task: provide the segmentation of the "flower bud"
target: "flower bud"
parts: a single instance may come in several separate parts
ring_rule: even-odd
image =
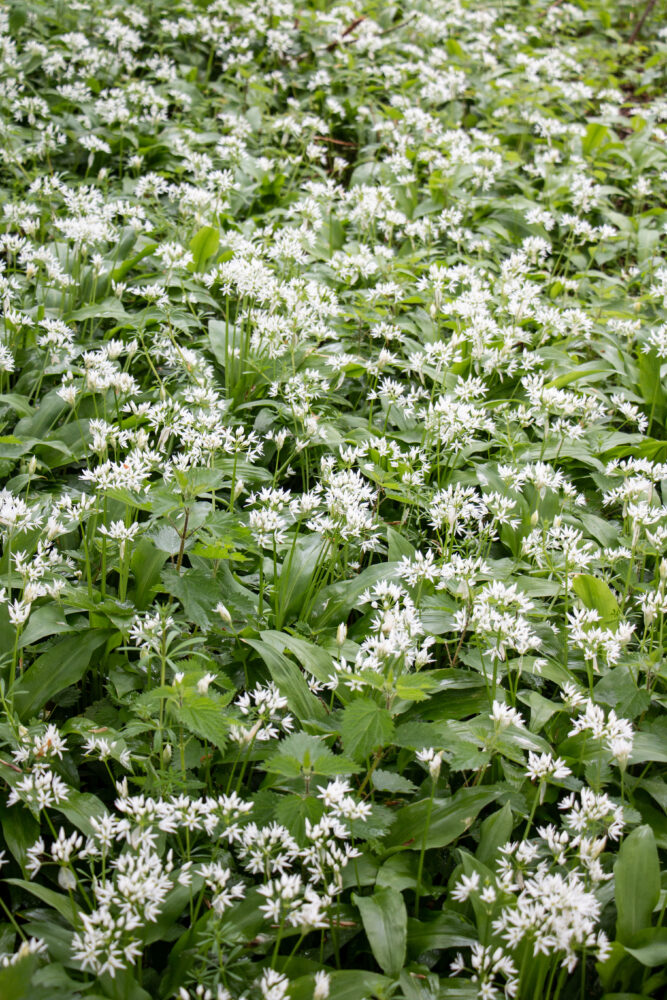
[[[433,782],[437,782],[440,774],[442,759],[442,751],[437,752],[429,763],[429,770],[430,776]]]
[[[347,625],[344,623],[340,623],[338,626],[336,636],[336,642],[339,647],[343,647],[342,646],[346,640],[347,634]]]
[[[226,624],[231,625],[232,623],[232,618],[230,613],[226,606],[221,602],[219,602],[215,609],[222,619]]]
[[[58,874],[58,883],[63,890],[70,891],[76,889],[76,878],[70,869],[65,867],[60,867]]]

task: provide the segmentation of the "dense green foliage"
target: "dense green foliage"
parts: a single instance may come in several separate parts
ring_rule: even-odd
[[[0,999],[409,1000],[661,998],[667,988],[667,748],[665,634],[667,607],[667,262],[662,255],[667,222],[667,35],[658,5],[600,1],[412,0],[394,4],[276,0],[16,2],[0,9],[0,293],[4,312],[0,332],[0,779]]]

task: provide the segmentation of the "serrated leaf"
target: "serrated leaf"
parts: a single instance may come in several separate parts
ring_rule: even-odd
[[[372,752],[389,744],[392,740],[395,729],[392,718],[388,710],[379,706],[371,698],[357,698],[343,710],[341,729],[344,751],[356,761],[364,761]]]
[[[172,701],[168,702],[170,715],[190,732],[223,750],[227,742],[231,719],[225,715],[224,708],[225,702],[207,695],[201,695],[188,692],[181,706]]]
[[[410,794],[417,790],[417,786],[410,780],[396,773],[381,769],[377,769],[373,772],[372,779],[372,783],[376,790],[394,793]]]

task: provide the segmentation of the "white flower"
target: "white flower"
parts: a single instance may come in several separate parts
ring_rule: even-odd
[[[330,985],[331,981],[330,976],[327,972],[323,971],[316,972],[314,977],[315,981],[315,986],[313,994],[313,1000],[327,1000],[330,993]]]
[[[216,675],[211,673],[207,673],[198,681],[196,686],[198,693],[204,695],[206,694],[211,683],[216,680]]]
[[[465,902],[471,894],[478,892],[480,883],[480,877],[478,872],[473,872],[469,877],[464,874],[460,876],[459,880],[451,893],[452,898],[459,902]]]

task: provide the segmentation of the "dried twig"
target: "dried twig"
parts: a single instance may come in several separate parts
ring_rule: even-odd
[[[633,31],[628,40],[628,44],[633,44],[637,39],[646,21],[647,20],[656,4],[656,0],[648,0],[643,12]]]

